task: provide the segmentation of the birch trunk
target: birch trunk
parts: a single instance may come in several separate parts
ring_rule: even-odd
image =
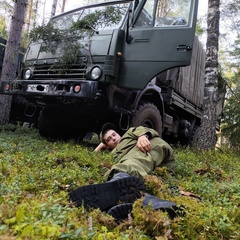
[[[215,147],[216,141],[216,135],[217,113],[218,91],[218,74],[219,76],[218,67],[218,50],[219,28],[220,13],[219,8],[220,4],[220,0],[209,0],[208,3],[207,31],[206,57],[205,76],[204,104],[203,109],[203,116],[201,126],[199,133],[200,134],[197,141],[197,147],[201,149],[210,149]]]

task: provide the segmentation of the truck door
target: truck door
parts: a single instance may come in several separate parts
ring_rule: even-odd
[[[135,2],[135,7],[134,16],[129,28],[125,27],[130,31],[126,31],[126,40],[123,44],[120,78],[119,77],[118,86],[121,87],[133,89],[143,89],[151,79],[161,72],[165,70],[173,67],[190,65],[196,25],[198,0],[140,0]]]

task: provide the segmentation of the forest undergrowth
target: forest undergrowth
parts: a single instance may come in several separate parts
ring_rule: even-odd
[[[105,240],[109,239],[118,240],[131,240],[154,239],[158,240],[177,239],[225,240],[240,239],[240,212],[239,208],[240,198],[240,166],[239,162],[240,154],[229,149],[219,149],[203,152],[196,149],[173,147],[175,156],[175,173],[171,175],[163,168],[158,168],[150,175],[145,178],[146,191],[162,199],[169,200],[184,208],[184,214],[171,220],[166,212],[153,210],[151,206],[142,207],[140,198],[134,203],[132,212],[125,221],[118,223],[108,214],[97,209],[87,209],[83,207],[75,207],[69,200],[68,195],[70,191],[84,185],[104,182],[103,175],[113,163],[109,152],[96,153],[92,151],[98,142],[97,138],[90,141],[84,141],[80,144],[72,140],[67,142],[51,142],[39,136],[37,129],[11,125],[0,128],[0,240],[9,239],[23,240],[28,239],[40,240],[49,239],[88,239]],[[202,199],[182,195],[183,191],[192,193]]]

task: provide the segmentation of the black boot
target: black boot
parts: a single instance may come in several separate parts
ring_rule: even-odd
[[[143,201],[143,206],[151,205],[155,211],[159,209],[163,211],[166,211],[171,219],[175,218],[176,216],[180,216],[184,215],[183,212],[183,207],[177,207],[176,204],[170,201],[166,200],[162,200],[152,195],[148,194],[147,193]]]
[[[99,208],[103,211],[108,209],[111,207],[116,205],[120,203],[133,203],[134,201],[142,196],[141,192],[145,190],[144,180],[133,176],[129,177],[123,173],[121,179],[120,176],[121,174],[116,175],[116,177],[105,183],[101,184],[96,184],[80,187],[73,191],[69,193],[70,200],[78,206],[84,205],[86,207],[90,207]]]
[[[133,203],[121,203],[123,204],[119,204],[115,206],[114,206],[107,211],[107,214],[111,215],[117,222],[120,222],[126,219],[128,219],[129,214],[131,214],[133,205]]]
[[[120,172],[115,174],[114,175],[108,182],[112,182],[117,180],[129,177],[131,176],[127,173],[123,172]]]
[[[152,206],[154,210],[158,210],[167,211],[170,218],[172,219],[177,216],[182,216],[183,214],[182,209],[181,207],[177,207],[176,204],[170,201],[164,200],[162,200],[152,195],[148,194],[146,194],[143,200],[142,205],[145,206],[151,205]],[[132,209],[132,203],[125,203],[117,205],[109,209],[107,213],[112,216],[118,221],[121,221],[128,218],[128,214],[131,213]]]

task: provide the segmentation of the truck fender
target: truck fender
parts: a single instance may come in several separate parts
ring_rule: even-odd
[[[135,111],[138,107],[140,102],[143,101],[147,101],[152,103],[157,106],[158,109],[161,115],[163,120],[164,120],[163,115],[164,117],[164,105],[163,98],[161,92],[161,88],[156,85],[155,84],[155,78],[150,82],[149,82],[147,86],[141,91],[138,91],[135,100],[132,105],[132,110]]]
[[[162,136],[164,123],[163,124],[164,118],[164,108],[163,99],[161,93],[161,89],[155,85],[151,83],[146,86],[146,87],[143,91],[139,91],[132,106],[133,111],[133,115],[131,117],[130,125],[133,126],[138,126],[140,125],[152,128],[156,130],[159,134],[161,136]]]

